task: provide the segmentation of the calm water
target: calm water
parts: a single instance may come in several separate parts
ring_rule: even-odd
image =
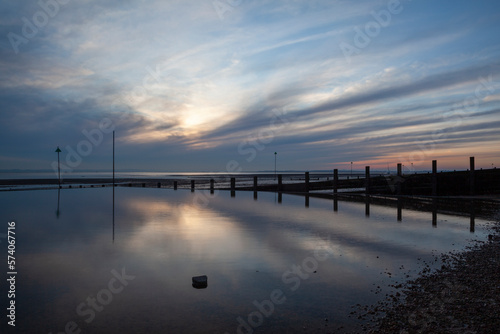
[[[437,227],[432,227],[432,213],[403,210],[403,221],[397,221],[396,209],[372,205],[369,217],[365,215],[365,205],[360,203],[339,202],[339,211],[334,213],[331,201],[311,198],[307,208],[303,197],[284,195],[280,204],[274,193],[259,193],[256,201],[252,193],[238,192],[233,199],[227,191],[211,195],[207,192],[163,189],[116,188],[113,213],[113,189],[63,189],[59,195],[57,190],[0,192],[1,217],[0,246],[4,260],[7,254],[6,234],[8,221],[16,221],[16,327],[6,329],[14,333],[111,333],[328,333],[343,325],[345,329],[359,329],[357,320],[348,317],[352,305],[374,303],[389,291],[387,285],[402,280],[408,272],[414,276],[422,266],[417,259],[430,260],[433,251],[438,253],[463,248],[470,239],[485,239],[484,221],[477,219],[474,234],[469,231],[469,218],[438,214]],[[192,276],[208,275],[208,288],[196,289],[191,286]],[[8,303],[6,284],[2,283],[0,300],[4,311]],[[1,269],[2,282],[6,281],[7,265],[5,259]],[[1,312],[2,334],[6,327],[6,311]],[[377,285],[385,290],[380,294],[373,293]]]

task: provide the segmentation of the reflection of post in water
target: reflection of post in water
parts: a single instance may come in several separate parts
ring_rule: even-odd
[[[397,221],[401,222],[402,220],[402,203],[403,201],[401,197],[398,197],[397,202]]]
[[[470,206],[471,204],[470,213],[470,232],[473,233],[475,232],[475,201],[473,200],[471,200]]]
[[[115,188],[113,185],[112,202],[112,240],[114,244],[115,228]]]
[[[258,192],[256,191],[254,191],[253,196],[254,200],[257,200],[258,198]]]
[[[365,214],[368,218],[370,215],[370,197],[369,195],[365,195]]]
[[[436,228],[437,226],[437,198],[433,198],[432,203],[432,226]]]
[[[58,187],[58,193],[57,204],[56,217],[59,218],[60,212],[60,187]]]
[[[281,205],[282,201],[282,192],[279,192],[278,195],[278,203],[280,203]]]

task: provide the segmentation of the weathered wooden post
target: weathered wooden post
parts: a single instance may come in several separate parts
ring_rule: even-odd
[[[366,195],[369,195],[370,193],[370,168],[371,167],[367,166],[365,168],[365,191]]]
[[[157,184],[157,188],[161,188],[161,184],[159,181]]]
[[[475,159],[474,157],[470,157],[470,195],[475,195]]]
[[[230,187],[231,197],[235,197],[235,187],[236,189],[235,185],[236,181],[235,183],[235,179],[233,176],[230,180]]]
[[[309,172],[305,172],[305,192],[309,192]]]
[[[278,191],[281,192],[282,190],[282,174],[279,174],[278,177]]]
[[[195,180],[191,180],[191,192],[194,192],[195,190]]]
[[[257,194],[258,186],[258,176],[255,175],[253,178],[253,188],[254,196],[253,194],[254,200],[256,200],[258,199],[258,192]]]
[[[309,197],[308,193],[305,197],[305,207],[308,208],[309,206]]]
[[[278,195],[278,203],[281,204],[282,202],[282,192],[279,192]]]
[[[437,160],[433,160],[432,163],[432,196],[437,196],[437,189],[438,187],[437,182]]]
[[[397,170],[396,185],[396,189],[397,195],[401,195],[402,191],[402,165],[403,164],[399,163],[397,165]]]
[[[178,184],[178,182],[176,181],[174,181],[174,190],[177,190]]]
[[[210,179],[210,193],[213,194],[214,194],[214,181],[215,183],[214,179]]]
[[[333,186],[333,194],[335,199],[337,198],[338,188],[338,169],[334,169]]]
[[[235,179],[233,176],[230,181],[230,183],[231,191],[235,191]]]

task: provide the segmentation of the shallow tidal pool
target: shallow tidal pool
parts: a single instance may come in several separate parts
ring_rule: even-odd
[[[416,277],[424,261],[431,261],[439,253],[463,249],[471,239],[485,240],[487,233],[484,220],[476,219],[474,232],[470,231],[469,217],[438,214],[437,224],[433,226],[431,212],[403,210],[402,219],[398,221],[396,208],[372,205],[367,216],[365,204],[340,201],[335,212],[331,200],[310,198],[306,207],[304,197],[260,192],[256,200],[252,192],[237,192],[234,198],[227,192],[198,191],[117,187],[105,188],[0,192],[1,218],[0,247],[4,261],[1,272],[3,283],[9,278],[7,264],[7,222],[15,222],[15,298],[8,298],[10,284],[1,284],[2,333],[291,333],[330,333],[341,327],[346,331],[359,331],[361,321],[349,316],[355,304],[374,304],[391,291],[388,285]],[[6,324],[10,300],[15,300],[15,328]],[[192,286],[192,276],[208,275],[208,286],[200,288]]]

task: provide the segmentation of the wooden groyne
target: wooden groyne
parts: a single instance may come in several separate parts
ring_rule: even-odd
[[[397,164],[397,174],[372,174],[370,166],[366,166],[364,175],[345,175],[341,177],[338,169],[334,169],[330,175],[323,173],[314,175],[308,172],[301,174],[288,174],[268,175],[256,174],[219,176],[215,179],[208,176],[194,179],[180,178],[115,178],[115,186],[130,187],[181,188],[194,190],[200,189],[240,191],[266,191],[303,194],[313,193],[319,191],[333,195],[344,196],[348,194],[368,195],[403,196],[493,196],[500,197],[500,169],[475,169],[475,159],[471,156],[469,169],[465,171],[446,171],[438,172],[437,160],[431,162],[432,171],[426,173],[402,174],[402,164]],[[33,185],[39,187],[59,186],[59,179],[16,179],[0,180],[1,190],[9,190],[9,187]],[[76,187],[113,186],[111,178],[66,178],[61,181],[60,188]],[[286,176],[289,182],[284,182]]]

